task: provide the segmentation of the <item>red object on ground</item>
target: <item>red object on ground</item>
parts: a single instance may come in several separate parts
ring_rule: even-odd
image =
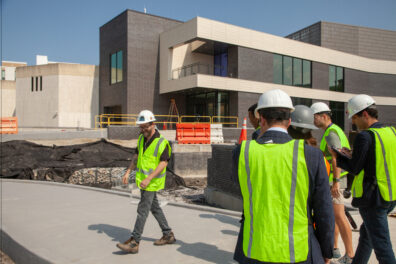
[[[176,124],[176,140],[177,140],[179,144],[210,144],[210,124],[190,123],[179,123],[181,124]]]
[[[245,116],[241,132],[239,139],[239,143],[237,144],[241,144],[243,140],[247,140],[247,123],[246,118]]]
[[[2,117],[0,121],[0,134],[18,134],[18,121],[17,117]]]
[[[165,121],[163,124],[163,130],[167,130],[167,127]]]

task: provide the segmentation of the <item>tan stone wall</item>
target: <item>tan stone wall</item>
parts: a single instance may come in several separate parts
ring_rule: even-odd
[[[94,115],[98,114],[98,104],[99,100],[98,95],[98,67],[93,65],[65,64],[47,64],[49,65],[32,66],[17,68],[16,94],[17,98],[16,103],[16,113],[21,127],[81,127],[90,128],[94,126]],[[35,89],[35,77],[42,77],[42,91]],[[34,92],[31,88],[31,78],[34,77]]]
[[[91,76],[82,76],[60,75],[59,78],[59,127],[77,127],[94,128],[94,118],[99,112],[99,81],[97,77]]]
[[[34,86],[34,91],[31,90],[31,76],[23,78],[17,78],[16,83],[16,114],[20,127],[58,127],[58,91],[59,81],[57,75],[48,75],[42,77],[42,91],[36,91],[35,86]],[[34,80],[34,85],[35,85],[35,78]]]
[[[0,84],[1,94],[0,108],[1,110],[1,117],[10,117],[15,116],[16,96],[16,85],[15,81],[8,81],[2,80]]]

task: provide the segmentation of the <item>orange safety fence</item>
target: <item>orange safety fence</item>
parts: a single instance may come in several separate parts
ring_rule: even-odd
[[[181,124],[176,124],[176,140],[177,140],[179,144],[210,144],[210,124],[185,123],[179,123]]]
[[[18,122],[17,117],[3,117],[5,118],[1,118],[0,129],[0,134],[17,134],[18,132]]]

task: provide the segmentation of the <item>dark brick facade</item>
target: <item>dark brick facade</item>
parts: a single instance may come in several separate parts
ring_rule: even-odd
[[[168,114],[171,98],[175,98],[178,108],[184,109],[185,96],[182,94],[177,94],[159,95],[159,34],[184,22],[142,13],[130,10],[127,10],[100,28],[100,112],[103,113],[104,107],[109,106],[118,105],[122,105],[122,113],[137,114],[143,109],[148,109],[157,114]],[[110,74],[110,54],[118,51],[123,50],[123,82],[111,85],[109,80]]]
[[[296,40],[348,53],[369,58],[384,60],[396,60],[396,32],[392,31],[372,28],[354,26],[328,22],[319,22],[310,26],[291,34],[285,37]]]

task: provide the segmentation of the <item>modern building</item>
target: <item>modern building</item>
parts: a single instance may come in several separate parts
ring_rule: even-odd
[[[15,116],[16,86],[16,82],[15,73],[17,67],[22,67],[27,65],[27,63],[23,62],[2,61],[1,66],[1,78],[0,82],[1,98],[0,103],[1,117],[11,117]]]
[[[284,90],[292,97],[295,104],[310,104],[316,101],[327,101],[335,111],[334,121],[348,130],[352,127],[350,121],[345,118],[345,103],[355,94],[366,93],[375,98],[381,115],[381,120],[388,124],[396,124],[394,116],[396,109],[396,32],[321,22],[285,38],[200,17],[196,17],[186,22],[178,21],[130,10],[126,10],[100,28],[100,78],[99,82],[100,104],[100,113],[136,114],[143,109],[151,109],[156,114],[168,114],[170,99],[175,99],[180,113],[187,115],[216,116],[238,116],[240,123],[247,114],[248,107],[257,101],[260,94],[270,89],[278,88]],[[345,34],[352,37],[355,42],[345,39],[342,43]]]
[[[19,127],[39,127],[54,128],[63,127],[94,128],[95,116],[99,111],[99,71],[98,66],[92,65],[65,63],[51,63],[39,65],[20,67],[16,69],[16,113]]]

